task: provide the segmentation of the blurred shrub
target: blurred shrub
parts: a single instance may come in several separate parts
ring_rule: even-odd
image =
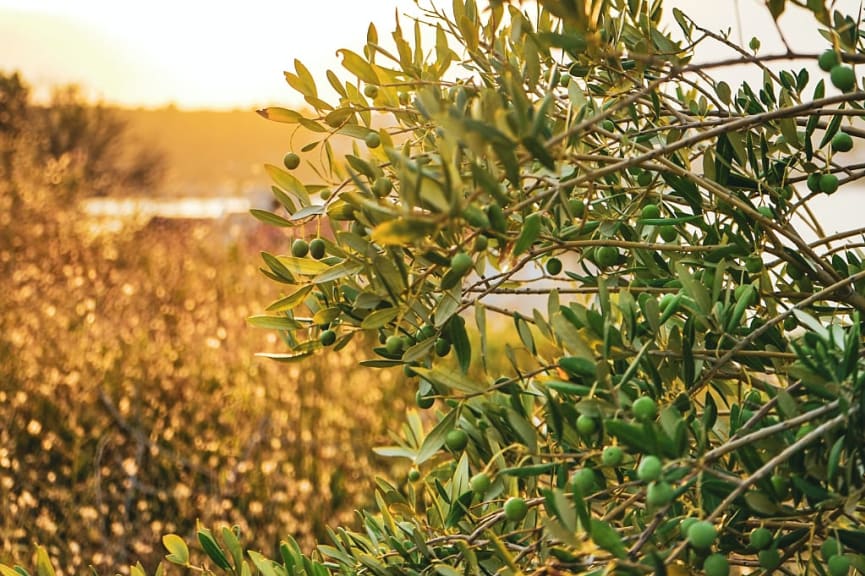
[[[168,531],[192,535],[197,522],[238,524],[266,551],[288,534],[308,543],[323,536],[325,524],[352,522],[352,510],[367,501],[373,474],[385,467],[372,459],[369,447],[384,440],[388,413],[405,409],[398,380],[378,373],[374,381],[356,362],[365,355],[362,344],[348,348],[337,358],[316,358],[286,370],[254,357],[255,351],[276,347],[271,335],[248,328],[244,319],[278,295],[263,283],[244,242],[233,242],[219,225],[192,221],[163,222],[113,236],[92,236],[72,200],[90,185],[69,154],[45,154],[37,143],[46,140],[31,127],[13,137],[1,136],[9,162],[0,186],[0,425],[0,561],[27,558],[33,542],[43,543],[68,573],[79,573],[90,563],[102,572],[138,559],[152,565],[161,552],[160,536]]]

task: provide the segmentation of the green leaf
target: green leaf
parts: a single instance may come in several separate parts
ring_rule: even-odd
[[[301,113],[289,109],[278,107],[267,107],[262,109],[256,110],[258,114],[267,119],[272,121],[284,123],[298,123],[302,117]]]
[[[297,198],[301,206],[309,206],[310,200],[306,188],[299,180],[284,170],[276,166],[269,164],[265,164],[265,170],[276,185],[283,190],[292,194]]]
[[[350,260],[346,260],[327,269],[313,278],[313,283],[317,285],[356,275],[364,269],[364,264]]]
[[[282,265],[293,275],[308,276],[317,276],[331,269],[330,265],[324,261],[320,261],[309,258],[299,258],[291,256],[278,256],[277,258]]]
[[[258,315],[254,315],[247,318],[247,323],[251,326],[258,328],[281,330],[296,330],[305,326],[294,319],[284,316]]]
[[[537,351],[535,344],[533,335],[527,321],[519,314],[517,312],[513,317],[516,328],[521,341],[531,354],[535,355]]]
[[[781,509],[775,502],[764,493],[757,491],[749,491],[743,496],[749,508],[761,515],[766,516],[770,516],[778,513]]]
[[[482,392],[486,388],[480,383],[476,382],[458,371],[449,369],[445,367],[426,368],[420,367],[414,367],[413,369],[417,374],[433,383],[448,389],[471,394]]]
[[[210,559],[219,567],[227,570],[232,568],[226,556],[210,532],[206,529],[198,530],[197,537],[203,549]]]
[[[356,76],[365,83],[373,85],[379,85],[380,81],[374,69],[371,64],[357,54],[347,49],[338,49],[336,55],[342,55],[342,63],[343,67]]]
[[[564,370],[569,376],[580,379],[586,379],[590,382],[594,381],[597,376],[597,365],[594,360],[582,357],[572,356],[559,358],[558,366]]]
[[[645,431],[642,427],[630,424],[620,420],[606,420],[604,424],[606,432],[613,436],[633,449],[640,453],[651,454],[655,452],[655,447],[647,437]]]
[[[285,283],[291,284],[295,283],[295,279],[288,269],[279,261],[277,257],[266,252],[262,252],[261,255],[268,267],[273,273],[278,281]]]
[[[833,116],[822,138],[818,147],[823,148],[830,143],[833,137],[837,134],[840,129],[843,118],[839,113],[838,115]]]
[[[452,344],[457,356],[458,362],[463,373],[467,373],[471,362],[471,344],[467,333],[465,329],[465,322],[460,316],[454,316],[448,324],[448,330]]]
[[[280,312],[293,309],[302,303],[315,286],[311,284],[301,287],[287,296],[277,300],[270,304],[265,310],[269,312]]]
[[[681,262],[676,262],[677,279],[682,283],[683,289],[686,295],[691,297],[696,303],[701,313],[705,315],[709,313],[711,309],[711,299],[706,287],[694,279],[693,272],[689,269],[687,265]]]
[[[275,562],[266,557],[260,553],[249,549],[247,553],[255,566],[262,576],[279,576],[279,575],[274,567]]]
[[[463,573],[455,569],[448,565],[444,564],[435,564],[434,568],[437,574],[441,576],[464,576]]]
[[[834,484],[836,475],[838,471],[844,445],[846,439],[846,435],[841,435],[834,443],[829,453],[827,468],[827,478],[830,484]]]
[[[541,215],[538,213],[532,213],[525,218],[522,229],[513,249],[513,255],[516,256],[529,249],[538,238],[541,230]]]
[[[175,534],[167,534],[162,537],[162,541],[163,545],[169,553],[166,557],[169,562],[180,565],[189,565],[189,550],[184,540],[179,536]]]
[[[243,549],[234,531],[226,526],[222,528],[221,534],[223,542],[231,555],[235,567],[241,566],[243,563]]]
[[[436,224],[427,220],[412,218],[396,218],[396,219],[385,222],[375,227],[371,233],[371,237],[373,241],[384,246],[398,246],[417,242],[430,236],[436,231]]]
[[[377,310],[367,315],[361,323],[361,328],[368,330],[380,328],[386,326],[400,314],[402,308],[396,307]]]
[[[618,532],[607,523],[592,517],[590,530],[592,540],[600,547],[610,552],[619,558],[623,558],[627,556],[627,550],[623,541]]]
[[[55,576],[55,571],[47,552],[43,546],[37,546],[36,551],[37,555],[36,562],[36,572],[37,576]]]
[[[294,225],[292,222],[276,214],[265,210],[255,209],[250,209],[250,214],[259,221],[272,225],[280,227],[293,227]]]
[[[457,415],[457,410],[452,410],[442,418],[424,439],[415,459],[415,464],[419,465],[428,460],[437,453],[444,444],[447,433],[454,428]]]
[[[592,386],[580,384],[576,384],[569,382],[565,382],[556,380],[553,380],[545,382],[549,388],[561,393],[574,395],[577,396],[586,396],[592,391]]]
[[[389,446],[385,447],[374,447],[372,452],[384,457],[402,457],[414,460],[417,456],[416,452],[408,448],[400,446]]]
[[[342,313],[342,309],[336,306],[330,306],[332,307],[323,308],[317,311],[312,318],[312,324],[322,326],[320,325],[328,324],[336,320]]]
[[[521,478],[538,476],[554,472],[560,464],[554,463],[544,463],[542,464],[535,464],[512,467],[501,469],[499,473],[503,475],[511,476]]]
[[[770,12],[776,21],[782,15],[785,10],[786,6],[786,0],[767,0],[767,4],[769,8]]]

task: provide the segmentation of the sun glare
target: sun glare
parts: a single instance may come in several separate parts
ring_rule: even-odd
[[[297,97],[286,85],[280,71],[293,68],[294,58],[302,60],[326,89],[324,69],[340,69],[336,49],[349,46],[357,51],[365,41],[365,23],[375,22],[385,44],[393,27],[395,13],[418,14],[413,0],[366,1],[334,0],[303,2],[296,0],[253,0],[243,3],[207,3],[155,0],[145,3],[111,2],[104,0],[0,0],[0,35],[4,45],[0,55],[0,70],[20,70],[40,98],[45,98],[53,84],[78,83],[93,97],[121,105],[154,107],[175,104],[184,108],[248,108],[277,103],[295,104]],[[771,22],[736,17],[736,13],[750,13],[755,0],[708,4],[698,0],[669,0],[665,3],[680,7],[717,29],[729,28],[734,36],[760,35],[769,49],[772,41]],[[404,17],[402,27],[410,32],[412,24]],[[812,28],[806,36],[820,40]]]
[[[270,0],[255,0],[244,3],[192,3],[163,0],[134,4],[87,0],[71,3],[60,0],[0,0],[0,38],[4,38],[4,49],[0,54],[0,70],[20,70],[35,88],[37,97],[44,98],[53,84],[74,82],[82,85],[91,96],[127,106],[160,106],[172,103],[185,108],[243,108],[290,101],[296,97],[283,81],[282,70],[293,69],[294,58],[302,60],[310,69],[322,71],[340,66],[335,50],[348,46],[359,48],[365,41],[365,27],[358,22],[377,22],[382,35],[390,34],[396,9],[403,13],[416,10],[411,0],[388,2],[351,2],[343,0],[324,0],[312,3]]]

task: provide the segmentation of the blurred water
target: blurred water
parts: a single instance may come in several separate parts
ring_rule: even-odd
[[[251,199],[244,197],[225,197],[203,198],[189,197],[165,199],[141,198],[89,198],[83,201],[82,209],[87,216],[101,218],[137,218],[150,219],[155,217],[201,219],[217,219],[228,215],[247,212],[251,207]]]

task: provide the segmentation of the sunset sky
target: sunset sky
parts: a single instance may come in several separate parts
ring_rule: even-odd
[[[358,50],[364,44],[367,24],[375,21],[381,37],[389,37],[396,13],[418,13],[413,0],[258,0],[204,3],[178,0],[154,0],[144,3],[115,2],[104,0],[0,0],[0,71],[20,70],[40,98],[45,96],[53,84],[73,82],[83,85],[90,96],[126,106],[160,106],[172,103],[184,108],[248,108],[277,103],[291,104],[295,96],[285,84],[280,71],[292,68],[294,58],[299,58],[314,72],[340,68],[335,52],[340,46]],[[678,6],[716,30],[728,26],[737,31],[736,6],[740,12],[745,42],[757,33],[769,49],[774,36],[760,0],[722,0],[710,3],[703,0],[668,0],[667,5]],[[801,49],[819,50],[823,45],[813,25],[797,11],[787,16],[785,26]],[[842,0],[839,5],[855,9],[856,0]],[[436,3],[448,7],[450,0]],[[404,30],[411,25],[403,19]]]

